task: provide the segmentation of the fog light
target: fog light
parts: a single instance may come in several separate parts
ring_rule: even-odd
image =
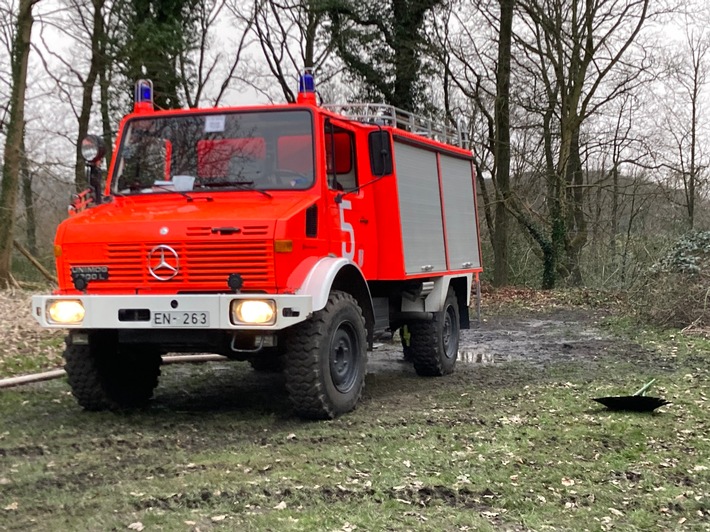
[[[231,304],[231,311],[233,323],[269,325],[275,323],[276,314],[276,310],[274,301],[268,300],[234,300]]]
[[[60,300],[49,300],[46,307],[47,311],[47,320],[56,324],[77,324],[82,322],[85,316],[85,310],[80,300],[70,300],[62,299]]]

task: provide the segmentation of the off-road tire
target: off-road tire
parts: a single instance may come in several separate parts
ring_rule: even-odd
[[[120,346],[115,339],[115,334],[106,331],[89,334],[89,345],[74,345],[68,335],[64,354],[66,371],[72,393],[83,408],[90,411],[131,409],[145,406],[150,400],[157,385],[160,372],[161,356],[155,347],[138,345]]]
[[[442,376],[453,372],[458,354],[458,350],[460,326],[458,302],[453,289],[449,287],[443,310],[436,315],[434,320],[411,322],[408,325],[411,336],[410,345],[413,363],[416,373],[421,376]]]
[[[361,396],[366,371],[367,353],[367,337],[364,317],[358,303],[350,294],[340,291],[333,291],[329,296],[326,306],[306,321],[294,328],[287,340],[288,354],[286,361],[286,387],[295,411],[299,416],[309,419],[330,419],[354,409]]]

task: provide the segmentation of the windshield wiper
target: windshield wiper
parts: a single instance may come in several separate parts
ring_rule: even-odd
[[[151,187],[145,186],[148,188],[156,187],[162,189],[161,192],[176,193],[186,198],[188,202],[194,202],[195,198],[184,191],[175,189],[172,182],[155,181],[149,186]],[[127,194],[118,190],[112,191],[112,194],[117,197],[127,197],[135,195],[137,192],[142,190],[142,187],[135,184],[128,187],[130,194]],[[209,202],[213,201],[213,198],[207,196],[206,200]],[[118,179],[122,179],[120,175]],[[167,188],[172,187],[174,188]]]
[[[195,184],[195,188],[235,188],[245,190],[254,190],[269,198],[273,198],[271,194],[264,190],[254,187],[255,182],[253,180],[239,181],[230,181],[208,180],[203,180]]]
[[[164,182],[166,183],[156,181],[152,185],[161,188],[165,187],[167,192],[172,192],[177,193],[181,195],[186,198],[188,202],[193,202],[194,198],[185,192],[180,190],[175,189],[173,182]],[[167,189],[170,185],[174,188]]]

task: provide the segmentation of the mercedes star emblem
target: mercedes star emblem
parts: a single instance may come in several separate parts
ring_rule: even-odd
[[[171,279],[176,276],[179,270],[179,260],[178,253],[172,247],[165,245],[158,245],[151,250],[148,255],[148,268],[151,275],[156,279],[162,281],[166,281]]]

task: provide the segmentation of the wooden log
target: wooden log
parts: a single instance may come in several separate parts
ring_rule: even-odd
[[[0,388],[5,388],[49,380],[59,378],[67,375],[64,369],[56,369],[50,371],[39,373],[0,379]],[[220,355],[208,354],[198,354],[196,355],[170,355],[162,357],[164,364],[187,363],[199,363],[219,361],[225,361],[229,358]]]
[[[41,373],[27,375],[8,378],[0,380],[0,388],[4,388],[26,384],[48,380],[54,379],[62,377],[67,374],[62,368]]]
[[[42,265],[25,247],[16,240],[13,240],[13,244],[16,249],[34,266],[47,280],[56,284],[58,279]]]

